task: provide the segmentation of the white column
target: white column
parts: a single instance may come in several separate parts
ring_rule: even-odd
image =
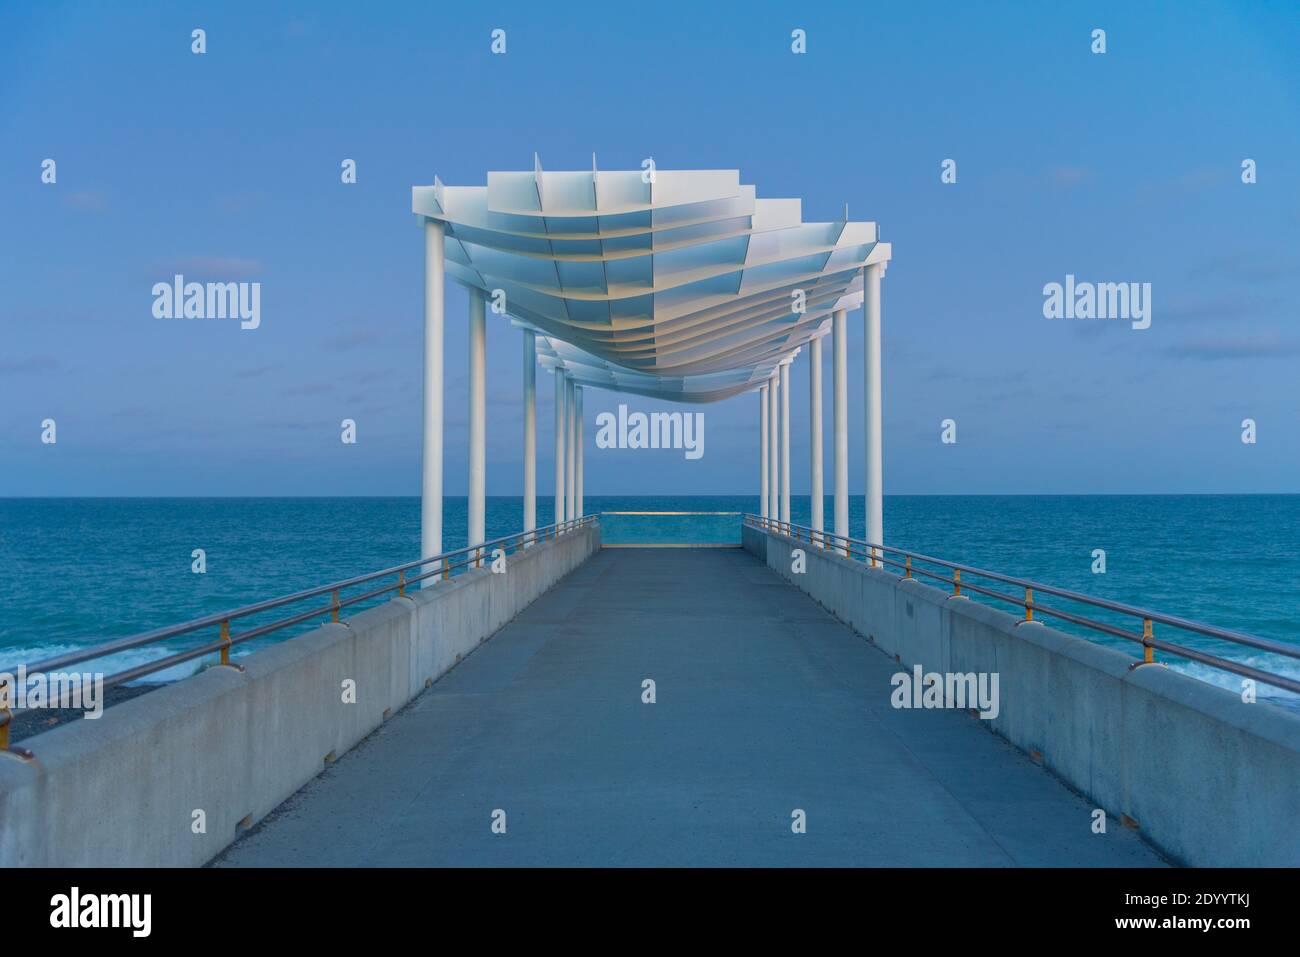
[[[845,537],[849,536],[847,379],[847,310],[841,309],[833,313],[833,433],[834,535]]]
[[[469,327],[468,331],[469,353],[469,431],[467,525],[467,546],[479,545],[485,541],[485,456],[486,426],[485,363],[486,341],[485,299],[483,291],[472,287],[469,291]]]
[[[778,432],[779,410],[779,374],[773,373],[768,389],[769,405],[768,425],[769,429],[769,516],[774,520],[779,519],[779,441]]]
[[[575,419],[576,423],[575,442],[576,453],[575,490],[576,517],[580,518],[584,516],[583,485],[584,472],[583,409],[583,389],[580,385],[575,388],[576,408]]]
[[[536,385],[535,334],[530,330],[523,330],[523,451],[524,463],[523,530],[526,534],[536,529]]]
[[[576,427],[575,423],[576,403],[576,384],[566,377],[567,387],[566,475],[565,480],[566,506],[566,519],[571,520],[576,518]]]
[[[769,458],[768,387],[764,385],[760,387],[758,391],[760,411],[759,420],[760,444],[760,516],[767,519],[770,515],[769,502]]]
[[[442,553],[443,436],[443,369],[445,249],[444,225],[427,217],[424,221],[425,244],[423,395],[422,422],[421,558]],[[422,588],[436,584],[436,576],[422,580]],[[422,568],[423,573],[432,571],[441,566],[435,563]]]
[[[781,391],[780,454],[780,520],[786,523],[790,523],[790,460],[789,433],[790,363],[786,362],[780,366]]]
[[[824,526],[823,509],[823,450],[822,417],[822,341],[819,337],[812,340],[809,345],[810,393],[810,511],[811,515],[810,526],[814,531],[822,531]]]
[[[883,545],[882,425],[881,330],[880,285],[883,267],[880,263],[864,267],[865,393],[866,474],[865,483],[866,540],[870,543]]]
[[[565,521],[565,433],[567,422],[566,402],[567,388],[566,381],[563,373],[557,369],[555,375],[555,417],[554,430],[555,452],[555,491],[554,522],[559,523]]]

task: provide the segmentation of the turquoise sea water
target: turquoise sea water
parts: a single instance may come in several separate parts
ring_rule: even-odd
[[[412,560],[419,555],[419,502],[414,498],[206,499],[0,499],[0,668]],[[1300,645],[1300,496],[891,496],[885,502],[885,537],[891,545]],[[739,515],[649,517],[605,515],[605,541],[739,542]],[[744,512],[757,510],[757,496],[586,496],[588,513],[628,511]],[[1300,677],[1300,661],[1166,631],[1163,636],[1293,677]],[[487,537],[507,536],[522,527],[520,498],[493,498],[488,501]],[[465,542],[465,499],[446,500],[444,544],[451,549]],[[1170,660],[1171,666],[1235,689],[1240,679],[1197,664]],[[101,668],[109,672],[163,655],[162,647],[126,651]],[[851,498],[852,534],[863,534],[862,498]],[[792,499],[792,521],[808,524],[808,499]],[[191,573],[191,551],[206,550],[207,574]],[[149,680],[173,679],[200,667],[193,661]],[[1295,707],[1297,696],[1260,687],[1260,693]],[[1092,552],[1105,549],[1107,573],[1094,575]],[[539,499],[539,525],[551,522],[551,500]],[[169,651],[197,645],[198,636],[175,639]],[[1097,639],[1133,654],[1135,648],[1119,639]],[[244,654],[274,637],[242,645]]]

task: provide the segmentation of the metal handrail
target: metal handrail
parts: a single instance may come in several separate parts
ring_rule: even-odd
[[[182,623],[92,645],[23,666],[27,675],[44,673],[219,625],[222,632],[217,640],[103,678],[104,688],[133,680],[215,652],[221,653],[221,663],[229,665],[229,648],[243,642],[327,614],[337,623],[340,610],[394,590],[402,597],[410,585],[435,576],[448,580],[453,570],[480,565],[495,548],[504,546],[507,554],[512,545],[516,553],[523,548],[598,523],[598,515],[590,515],[423,558],[318,587],[208,615]],[[331,595],[329,603],[231,636],[230,622],[325,594]],[[343,599],[340,594],[343,590],[396,574],[397,581]],[[0,706],[0,748],[7,746],[7,726],[11,715]],[[407,576],[408,570],[425,569],[420,574]],[[10,668],[0,673],[14,675],[19,668]]]
[[[781,534],[868,561],[873,566],[902,569],[904,580],[919,575],[953,586],[953,597],[963,597],[963,589],[1023,608],[1026,622],[1032,622],[1036,612],[1144,645],[1143,664],[1153,663],[1156,649],[1300,694],[1300,681],[1155,637],[1154,624],[1161,624],[1231,643],[1300,660],[1300,646],[1263,638],[1119,602],[905,550],[748,513],[742,523],[754,528]],[[1142,634],[1036,602],[1034,593],[1042,593],[1142,620]],[[962,578],[963,573],[1024,589],[1024,597],[1017,597]],[[916,567],[916,561],[936,565],[951,572],[948,576],[930,568]]]

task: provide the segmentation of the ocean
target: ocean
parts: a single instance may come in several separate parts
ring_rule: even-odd
[[[0,669],[397,564],[419,557],[419,500],[414,498],[116,498],[0,499]],[[894,546],[1294,644],[1300,644],[1300,495],[1186,496],[886,496],[885,541]],[[649,517],[616,512],[754,512],[758,496],[586,496],[585,511],[603,514],[603,539],[608,543],[739,543],[738,514]],[[1174,635],[1155,633],[1278,673],[1300,678],[1300,661],[1189,635]],[[492,497],[487,504],[487,538],[511,535],[523,525],[520,497]],[[445,500],[444,548],[465,544],[466,499]],[[1170,666],[1237,691],[1241,679],[1196,663],[1169,660]],[[163,647],[124,651],[100,667],[109,672],[163,656]],[[854,495],[849,516],[853,535],[863,534],[863,499]],[[144,680],[168,681],[195,671],[202,663],[190,662]],[[1297,695],[1260,686],[1259,695],[1298,708]],[[792,521],[808,524],[807,496],[792,498]],[[1124,639],[1088,636],[1133,654],[1141,651]],[[538,523],[551,523],[552,499],[539,497]],[[192,572],[193,549],[205,550],[206,574]],[[174,639],[167,653],[198,644],[198,635]],[[1089,611],[1091,616],[1141,630],[1139,623]],[[267,637],[240,646],[240,655],[281,638]],[[1094,573],[1096,548],[1105,550],[1105,573]]]

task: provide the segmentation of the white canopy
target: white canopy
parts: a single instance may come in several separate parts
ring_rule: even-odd
[[[741,184],[737,170],[670,171],[666,170],[598,171],[594,159],[591,171],[544,173],[537,161],[532,172],[490,172],[486,187],[414,186],[413,212],[445,224],[447,275],[465,286],[483,290],[490,304],[503,293],[506,312],[518,324],[536,330],[539,362],[553,370],[561,368],[575,383],[681,401],[713,401],[757,388],[813,338],[828,333],[833,311],[858,307],[863,299],[862,268],[890,260],[890,250],[872,222],[803,223],[799,199],[757,199],[755,187]]]

